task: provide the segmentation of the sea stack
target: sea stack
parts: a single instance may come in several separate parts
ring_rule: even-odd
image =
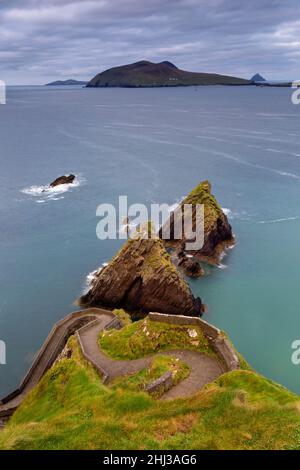
[[[193,296],[189,286],[177,270],[165,248],[163,242],[159,238],[145,239],[129,239],[119,252],[106,267],[99,271],[92,283],[91,289],[79,299],[79,305],[83,307],[94,307],[123,308],[131,312],[142,312],[146,313],[151,311],[164,313],[194,316],[201,315],[203,307],[200,299]]]
[[[191,192],[170,215],[169,219],[166,223],[170,228],[170,236],[166,237],[166,233],[162,227],[158,235],[164,239],[165,246],[173,248],[175,251],[178,263],[184,266],[188,264],[188,256],[193,256],[194,261],[202,261],[211,264],[218,264],[225,248],[234,243],[234,239],[231,227],[225,214],[215,198],[211,193],[211,185],[208,181],[204,181],[195,187]],[[183,236],[180,240],[174,239],[174,227],[177,217],[181,217],[183,208],[186,203],[192,206],[192,219],[191,224],[195,230],[196,220],[196,204],[204,204],[204,243],[201,249],[193,251],[186,252],[186,247],[188,240]],[[201,275],[201,272],[194,263],[193,271]]]

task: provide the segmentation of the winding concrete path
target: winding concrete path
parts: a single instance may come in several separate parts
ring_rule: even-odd
[[[178,358],[190,367],[190,376],[163,395],[162,399],[171,399],[189,396],[193,394],[225,372],[216,359],[196,351],[182,350],[163,351],[159,353],[136,360],[115,360],[109,357],[100,350],[98,343],[98,335],[104,328],[117,327],[120,322],[116,316],[110,311],[96,308],[92,308],[82,311],[74,312],[55,324],[18,389],[0,401],[0,426],[11,416],[27,395],[38,383],[47,370],[51,367],[62,350],[69,336],[76,333],[84,356],[97,368],[106,382],[111,381],[117,377],[134,374],[149,366],[156,354],[166,354]]]
[[[196,351],[178,349],[174,350],[162,351],[156,354],[135,360],[116,360],[109,357],[100,350],[98,343],[98,338],[100,333],[103,329],[103,320],[99,319],[76,332],[79,336],[81,345],[83,349],[95,367],[107,372],[106,383],[114,379],[121,376],[134,374],[149,366],[156,355],[162,354],[176,357],[188,365],[190,369],[190,373],[188,377],[163,395],[163,399],[171,399],[190,396],[215,379],[224,372],[216,359]]]

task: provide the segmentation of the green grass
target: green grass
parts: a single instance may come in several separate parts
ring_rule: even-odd
[[[113,312],[121,321],[124,327],[125,326],[130,325],[132,322],[130,314],[128,313],[123,309],[114,309]]]
[[[149,355],[159,351],[170,349],[191,349],[211,355],[215,355],[210,347],[207,339],[200,328],[195,326],[174,325],[161,322],[153,322],[147,318],[128,325],[120,330],[109,330],[101,333],[99,339],[99,345],[104,352],[111,357],[117,359],[135,359]],[[195,334],[195,337],[191,336]]]
[[[300,449],[299,397],[251,371],[237,371],[224,375],[191,398],[166,401],[157,400],[142,391],[136,390],[128,378],[115,384],[110,388],[103,385],[94,369],[82,359],[75,337],[69,343],[73,353],[71,358],[62,360],[49,371],[15,414],[8,425],[0,434],[0,449],[162,449],[283,449],[287,448]],[[165,365],[159,361],[148,374],[155,376],[164,370]]]
[[[123,378],[119,378],[114,381],[112,385],[115,388],[120,387],[127,390],[137,391],[146,389],[144,388],[167,372],[172,371],[173,385],[177,384],[189,376],[190,370],[187,365],[178,359],[171,356],[159,355],[154,358],[150,366],[136,374]],[[155,393],[155,398],[158,398],[162,393]]]
[[[224,217],[222,210],[215,197],[211,193],[211,186],[208,180],[202,182],[192,190],[182,203],[182,204],[189,204],[193,205],[200,204],[204,204],[204,217],[205,233],[210,230],[216,221],[219,217]]]

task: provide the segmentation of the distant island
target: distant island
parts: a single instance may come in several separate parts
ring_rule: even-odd
[[[266,80],[261,74],[257,73],[251,79],[251,84],[261,87],[292,87],[292,83],[291,81],[273,80]]]
[[[180,69],[170,62],[166,61],[158,63],[154,63],[144,60],[132,64],[111,68],[100,73],[87,83],[87,87],[154,87],[196,86],[199,85],[250,85],[252,81],[241,78],[217,74],[205,73],[188,72]]]
[[[254,75],[251,79],[252,82],[265,82],[266,80],[265,78],[258,73]]]
[[[63,81],[61,80],[56,81],[49,83],[48,83],[44,86],[64,86],[77,85],[81,85],[83,86],[87,84],[87,81],[79,81],[72,79],[68,79]]]

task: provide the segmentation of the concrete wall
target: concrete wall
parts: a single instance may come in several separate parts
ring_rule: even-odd
[[[35,358],[30,368],[18,388],[8,395],[0,400],[0,404],[6,404],[23,393],[28,387],[33,388],[45,373],[52,365],[64,347],[68,338],[72,334],[85,324],[94,320],[99,314],[104,313],[110,315],[114,321],[116,316],[111,311],[95,308],[73,312],[68,315],[61,320],[55,323],[49,334]],[[5,413],[7,413],[7,410],[0,410],[0,416]]]
[[[99,321],[96,318],[93,322],[89,322],[89,323],[78,330],[77,330],[76,334],[81,350],[82,353],[85,359],[91,363],[96,369],[102,378],[104,384],[107,380],[109,376],[109,371],[105,370],[104,368],[94,361],[92,357],[90,357],[88,353],[87,353],[81,340],[81,333],[93,326],[95,326],[93,325]],[[107,324],[105,328],[105,330],[107,330],[113,328],[118,329],[122,327],[123,326],[119,318],[117,317],[113,314],[113,316],[112,321]]]
[[[146,386],[145,389],[148,393],[152,394],[156,394],[157,393],[161,394],[171,389],[173,385],[173,379],[172,372],[168,371],[156,380]]]
[[[215,350],[222,363],[225,367],[225,371],[229,371],[239,369],[239,360],[235,351],[231,344],[221,331],[217,328],[198,317],[191,317],[180,315],[160,314],[162,313],[150,312],[148,318],[152,321],[162,322],[172,324],[194,326],[198,326],[204,333],[210,343],[211,347]]]

